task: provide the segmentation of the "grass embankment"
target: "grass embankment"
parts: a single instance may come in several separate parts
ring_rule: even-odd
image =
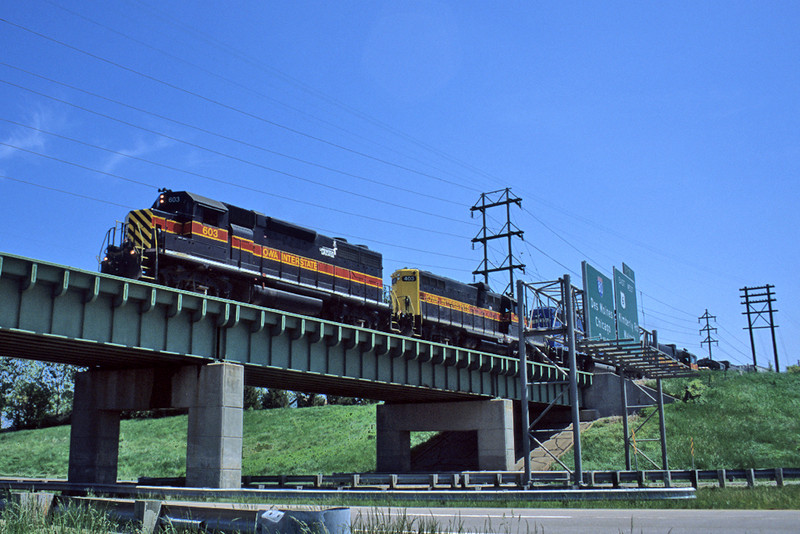
[[[670,469],[772,468],[800,466],[800,374],[772,373],[740,374],[708,371],[697,378],[664,380],[664,392],[681,399],[687,389],[699,396],[691,400],[676,402],[665,407],[665,417]],[[582,437],[584,470],[615,470],[625,468],[621,417],[596,422]],[[641,441],[660,437],[657,412],[636,434],[637,444],[659,466],[655,467],[642,457],[638,458],[638,469],[660,469],[661,457],[659,442]],[[629,421],[631,430],[635,430],[653,410],[649,409]],[[565,463],[571,462],[572,456],[568,454]]]
[[[374,470],[376,462],[375,435],[375,406],[330,406],[295,409],[287,408],[244,412],[243,475],[308,474],[343,472],[363,472]],[[120,423],[119,480],[134,480],[141,476],[160,477],[185,476],[187,415],[154,419],[125,420]],[[0,475],[65,478],[67,474],[70,428],[65,426],[36,430],[0,433]]]

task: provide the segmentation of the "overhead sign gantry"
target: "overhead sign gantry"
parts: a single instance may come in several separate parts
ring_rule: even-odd
[[[657,403],[659,416],[663,470],[668,469],[664,420],[662,378],[691,375],[693,370],[657,349],[657,334],[646,332],[643,340],[638,322],[637,302],[633,271],[623,263],[623,271],[614,270],[614,281],[587,262],[582,262],[583,290],[572,286],[569,274],[556,281],[533,284],[517,283],[517,297],[519,310],[520,348],[520,368],[525,368],[529,343],[534,351],[541,352],[540,347],[558,349],[567,356],[559,361],[566,364],[566,369],[559,368],[562,375],[568,380],[572,418],[575,469],[571,471],[574,485],[581,485],[583,481],[581,454],[579,406],[576,377],[579,357],[614,367],[621,378],[624,423],[626,466],[630,469],[630,439],[627,422],[628,409],[625,392],[626,379],[632,375],[657,379]],[[530,440],[542,446],[535,436],[535,427],[543,413],[532,424],[529,419],[527,400],[523,393],[522,402],[523,428],[527,429],[528,439],[522,440],[526,480],[530,480]],[[520,373],[521,392],[527,391],[528,373]],[[543,324],[542,317],[552,317],[551,324]]]

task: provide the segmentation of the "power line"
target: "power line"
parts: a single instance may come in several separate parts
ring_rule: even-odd
[[[264,170],[310,183],[346,194],[362,198],[371,201],[410,211],[465,224],[469,223],[422,210],[405,206],[351,191],[267,166],[259,163],[235,156],[148,128],[143,127],[91,109],[40,92],[0,78],[0,83],[4,83],[81,110],[119,123],[128,126],[201,150]],[[454,234],[449,234],[453,236],[466,239],[465,237]]]
[[[428,255],[433,255],[453,259],[465,261],[472,261],[470,258],[446,254],[439,252],[410,247],[397,244],[354,235],[348,232],[342,232],[335,230],[324,228],[317,228],[317,230],[328,233],[332,235],[344,235],[350,239],[392,247],[416,252]],[[63,189],[48,186],[6,175],[0,175],[0,178],[9,180],[30,186],[63,194],[78,198],[132,210],[137,209],[136,207],[90,196],[77,193]],[[467,269],[455,269],[451,267],[440,267],[442,268],[462,272],[467,272]],[[406,260],[395,260],[392,261],[402,262]]]
[[[207,179],[212,180],[229,185],[275,197],[316,207],[377,222],[381,222],[401,227],[443,235],[453,236],[455,234],[450,234],[427,228],[415,226],[350,212],[331,207],[294,199],[277,194],[212,178],[206,177]],[[153,184],[133,179],[113,173],[92,168],[84,165],[41,153],[0,141],[0,145],[7,146],[25,152],[61,163],[92,172],[100,174],[150,188],[156,189],[158,186]]]
[[[355,154],[368,158],[434,179],[441,180],[456,185],[463,186],[454,182],[449,182],[438,177],[399,165],[387,161],[343,146],[295,129],[248,112],[165,81],[102,57],[74,46],[68,44],[25,27],[0,18],[1,21],[25,31],[103,62],[153,81],[211,103],[286,130]],[[686,312],[648,295],[658,302],[682,313]],[[275,172],[283,172],[267,168]],[[565,240],[571,246],[569,242]]]
[[[22,68],[0,61],[0,65],[4,66],[46,81],[126,108],[153,117],[205,134],[209,135],[250,148],[335,173],[392,189],[397,191],[401,191],[434,200],[461,206],[459,202],[438,196],[424,193],[418,190],[405,188],[399,186],[332,167],[275,150],[216,132],[163,115],[107,97],[67,83],[44,76]],[[26,90],[31,90],[26,88],[19,86]]]
[[[767,328],[771,330],[773,348],[775,365],[775,371],[780,372],[776,340],[774,316],[774,312],[778,311],[773,308],[773,304],[776,300],[772,291],[773,285],[767,284],[763,286],[753,287],[744,287],[739,290],[742,292],[741,298],[744,299],[741,304],[745,305],[746,311],[742,314],[747,315],[748,323],[748,327],[751,343],[754,368],[756,365],[756,355],[753,332],[754,329]],[[766,325],[762,326],[756,326],[759,319],[765,320]],[[764,315],[768,314],[768,318]]]
[[[217,100],[139,71],[46,35],[21,25],[11,22],[4,18],[0,18],[0,21],[36,36],[85,55],[93,59],[100,61],[167,87],[244,116],[284,130],[289,132],[355,155],[408,172],[443,182],[449,185],[472,191],[478,191],[461,183],[449,180],[386,160],[307,133]]]
[[[526,213],[552,233],[558,238],[580,254],[591,261],[595,266],[597,268],[609,275],[608,271],[602,268],[598,263],[561,235],[527,209],[523,207],[523,211]],[[688,312],[675,307],[647,293],[642,293],[653,300],[674,310],[685,314],[694,318],[694,316]]]
[[[249,64],[259,68],[286,81],[291,85],[354,116],[359,118],[438,156],[443,159],[482,176],[499,182],[499,179],[434,147],[404,132],[314,88],[279,70],[235,48],[173,18],[160,12],[155,8],[140,0],[133,0],[148,9],[158,17],[189,34],[193,34],[201,40],[216,47]],[[374,141],[317,118],[311,115],[316,119],[340,129],[350,134],[372,142]],[[463,177],[431,165],[436,169],[463,180]],[[275,100],[270,99],[299,113],[306,114],[302,111]],[[377,145],[391,150],[393,149],[384,145]],[[403,156],[416,159],[406,154]]]
[[[0,117],[0,121],[5,122],[62,139],[98,150],[104,151],[108,153],[178,172],[201,178],[223,184],[253,190],[264,194],[275,195],[275,194],[267,191],[250,188],[245,187],[230,181],[223,180],[199,173],[158,162],[123,152],[110,149],[81,140],[53,132]],[[324,206],[294,199],[296,202],[318,207]],[[29,150],[14,145],[3,143],[5,145],[18,150]],[[362,214],[351,212],[343,212],[361,218]],[[434,233],[438,233],[438,231],[428,230],[422,227],[412,227],[412,228],[430,231]],[[464,237],[456,234],[442,233],[445,235],[462,238]],[[34,152],[31,153],[44,157],[48,156]],[[129,179],[115,175],[113,176],[129,181]],[[134,182],[140,185],[149,185],[142,182]],[[458,222],[465,222],[454,219],[446,218]],[[98,172],[93,169],[86,169]],[[289,197],[280,197],[285,199]]]
[[[131,210],[137,209],[131,206],[119,203],[77,193],[36,183],[5,175],[0,175],[0,178],[9,180],[31,186],[64,194],[83,199],[106,204]]]

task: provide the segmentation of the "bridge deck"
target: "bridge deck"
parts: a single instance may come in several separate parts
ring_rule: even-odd
[[[463,349],[196,294],[165,287],[0,253],[0,355],[92,367],[115,368],[170,366],[218,361],[244,364],[246,384],[395,401],[419,401],[500,398],[519,399],[518,361],[514,358]],[[554,367],[529,361],[530,401],[547,403],[567,388]],[[581,385],[588,385],[592,376],[581,373]],[[569,397],[565,394],[559,402],[568,405]]]

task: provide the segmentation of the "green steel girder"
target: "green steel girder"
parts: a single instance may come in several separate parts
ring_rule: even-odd
[[[244,364],[247,384],[396,401],[420,401],[495,398],[519,399],[518,361],[514,358],[463,349],[327,321],[155,285],[0,253],[0,355],[94,367],[117,368],[165,366],[224,361]],[[555,367],[529,361],[530,401],[546,403],[560,394],[563,386]],[[592,375],[581,373],[581,386],[589,385]],[[570,404],[566,394],[560,402]]]

